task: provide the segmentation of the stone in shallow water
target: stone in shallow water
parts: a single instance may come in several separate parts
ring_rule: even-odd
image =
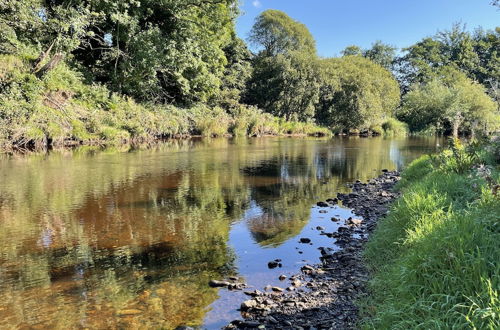
[[[309,238],[300,238],[300,243],[302,243],[306,244],[311,242],[311,239]]]
[[[211,280],[209,283],[209,286],[212,287],[227,287],[232,284],[226,281]]]
[[[255,308],[257,305],[257,301],[252,299],[245,301],[241,304],[241,310],[247,310],[251,308]]]

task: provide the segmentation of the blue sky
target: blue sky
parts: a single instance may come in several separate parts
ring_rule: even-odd
[[[346,46],[354,44],[367,49],[374,41],[379,40],[391,44],[400,48],[409,46],[427,36],[434,35],[437,31],[451,28],[452,24],[459,21],[467,24],[467,28],[471,30],[479,26],[488,29],[493,29],[500,24],[500,12],[497,8],[490,5],[490,0],[242,0],[242,16],[238,19],[237,30],[240,37],[246,40],[255,18],[259,13],[267,9],[276,9],[284,11],[293,18],[305,24],[309,29],[316,40],[319,55],[326,57],[339,55]]]

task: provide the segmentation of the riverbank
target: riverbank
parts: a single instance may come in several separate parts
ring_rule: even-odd
[[[377,229],[367,245],[365,261],[373,276],[369,286],[371,294],[363,303],[363,314],[362,327],[379,329],[392,328],[442,328],[498,329],[500,325],[500,303],[499,299],[500,277],[500,234],[498,226],[500,222],[499,176],[500,152],[500,140],[497,138],[489,143],[464,146],[457,142],[453,143],[449,149],[436,156],[425,156],[413,162],[403,173],[403,178],[396,188],[403,195],[392,208],[390,214],[379,222]]]
[[[328,136],[332,134],[330,130],[310,122],[287,121],[262,111],[256,107],[235,103],[222,109],[215,101],[210,104],[195,104],[188,107],[181,107],[165,104],[139,103],[128,97],[110,91],[105,86],[87,82],[82,74],[65,63],[60,64],[40,79],[32,72],[31,59],[12,55],[0,55],[0,151],[44,149],[54,147],[71,147],[77,145],[110,145],[151,143],[169,138],[192,136],[224,136],[301,135]]]
[[[322,232],[322,235],[332,238],[332,245],[318,247],[322,255],[320,264],[302,266],[300,273],[287,279],[287,288],[272,287],[265,291],[247,291],[248,296],[254,296],[242,304],[241,308],[245,321],[234,320],[227,328],[256,328],[260,326],[273,329],[281,329],[294,327],[324,329],[332,328],[339,329],[351,328],[356,324],[358,311],[355,300],[366,293],[366,283],[368,279],[368,272],[361,261],[363,248],[378,219],[386,214],[390,203],[399,196],[390,190],[400,179],[399,173],[385,171],[381,176],[366,183],[356,182],[352,187],[352,194],[341,194],[324,202],[319,202],[317,206],[326,208],[336,204],[339,200],[362,218],[350,218],[346,219],[332,218],[331,221],[343,223],[336,232]]]
[[[417,327],[434,328],[468,327],[494,330],[500,325],[498,292],[500,273],[500,257],[498,224],[500,220],[499,180],[500,142],[497,138],[490,143],[465,146],[456,141],[452,143],[451,148],[435,156],[425,156],[413,162],[404,172],[401,178],[397,172],[386,172],[367,183],[355,182],[351,194],[342,194],[326,202],[333,203],[340,201],[363,219],[349,219],[334,233],[322,233],[334,239],[339,251],[332,247],[319,247],[322,253],[321,264],[303,266],[300,274],[290,277],[288,289],[272,288],[263,292],[258,291],[248,292],[253,298],[242,303],[241,310],[245,321],[235,320],[227,327],[240,329],[262,327],[274,329],[293,328],[318,329],[383,328]],[[317,206],[328,207],[328,203],[320,202]]]

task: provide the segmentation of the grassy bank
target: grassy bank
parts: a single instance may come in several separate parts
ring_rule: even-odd
[[[15,148],[36,148],[48,146],[59,146],[71,144],[117,144],[133,142],[143,142],[182,135],[220,136],[227,134],[247,136],[264,135],[300,134],[309,135],[329,135],[331,131],[311,123],[295,122],[288,122],[265,113],[254,107],[237,105],[228,110],[215,106],[197,105],[186,108],[180,108],[172,105],[140,104],[129,98],[113,93],[101,85],[85,83],[84,77],[77,71],[63,63],[40,79],[30,71],[33,59],[10,55],[0,55],[0,151]]]
[[[484,145],[464,146],[454,142],[451,148],[436,156],[425,156],[413,162],[403,173],[403,178],[396,188],[402,191],[402,196],[393,206],[389,215],[381,221],[367,246],[365,254],[366,260],[374,276],[371,282],[372,297],[363,302],[364,316],[362,328],[390,329],[498,329],[500,325],[499,287],[500,283],[500,201],[498,192],[500,151],[500,139]]]

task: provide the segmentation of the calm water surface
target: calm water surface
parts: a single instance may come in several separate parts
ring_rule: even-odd
[[[364,138],[305,139],[297,138],[262,138],[235,140],[225,139],[172,141],[151,150],[115,151],[84,148],[41,155],[0,157],[0,328],[68,329],[73,328],[107,329],[112,328],[174,328],[183,325],[217,328],[240,316],[236,309],[245,298],[242,293],[208,287],[207,281],[233,275],[241,276],[249,285],[262,290],[267,284],[286,287],[287,283],[278,281],[278,275],[295,273],[303,263],[318,263],[318,246],[332,246],[332,240],[320,235],[316,227],[321,226],[331,232],[338,225],[330,220],[331,216],[348,217],[351,211],[340,207],[329,208],[325,215],[314,203],[348,190],[346,184],[357,179],[366,180],[377,175],[382,168],[399,169],[420,155],[435,151],[440,140],[436,138],[406,138],[402,139]],[[269,270],[266,263],[277,258],[282,259],[283,267]],[[311,237],[313,245],[298,244],[299,237]]]

